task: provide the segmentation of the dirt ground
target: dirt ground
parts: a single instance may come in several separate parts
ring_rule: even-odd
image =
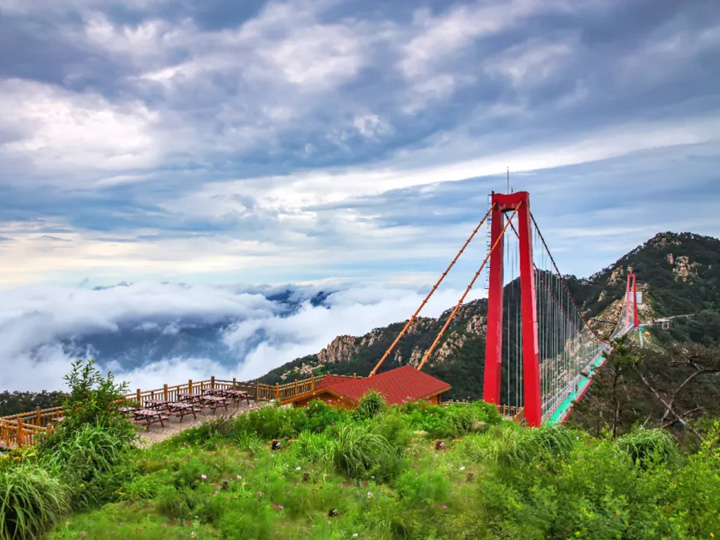
[[[262,402],[256,403],[251,401],[249,405],[245,402],[229,406],[229,412],[222,409],[218,409],[215,415],[209,409],[205,409],[197,414],[197,420],[190,416],[185,416],[182,420],[172,417],[168,420],[164,421],[164,427],[157,423],[152,424],[147,431],[144,427],[137,427],[140,440],[139,445],[142,447],[147,447],[158,442],[160,442],[184,430],[201,425],[203,422],[219,416],[230,417],[245,413],[266,406],[268,402]]]

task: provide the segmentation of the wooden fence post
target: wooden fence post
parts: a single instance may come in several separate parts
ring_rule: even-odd
[[[188,385],[188,391],[191,396],[193,392],[193,384],[192,380],[189,380]]]
[[[41,426],[41,408],[39,407],[37,407],[36,412],[36,424],[37,426]]]
[[[232,381],[232,386],[233,384],[232,389],[235,390],[236,390],[236,378],[234,377]]]
[[[215,388],[215,375],[211,376],[211,389],[214,390]]]
[[[314,391],[315,389],[315,377],[314,373],[311,377],[311,390]]]
[[[166,384],[164,384],[164,400],[167,401],[168,401],[168,385]]]
[[[17,429],[16,438],[18,447],[22,447],[24,442],[24,435],[23,424],[22,419],[18,419],[17,422]]]
[[[355,373],[353,373],[353,379],[357,379],[357,374]]]
[[[260,391],[260,385],[259,381],[256,381],[256,386],[255,401],[258,402],[260,398],[260,394],[259,389]]]
[[[279,399],[279,383],[276,383],[275,394],[275,398],[277,402]]]
[[[298,381],[296,377],[294,384],[294,395],[297,396],[298,394]]]
[[[138,407],[140,408],[144,407],[142,406],[141,397],[141,391],[138,387],[136,394],[137,401],[138,403]]]

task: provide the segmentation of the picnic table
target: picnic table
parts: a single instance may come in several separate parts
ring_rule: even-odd
[[[225,407],[226,410],[228,410],[227,403],[227,398],[214,396],[202,396],[201,401],[203,407],[212,409],[214,415],[219,407]]]
[[[144,401],[146,408],[155,409],[161,409],[171,403],[170,401],[160,398],[152,398],[150,399],[145,399]]]
[[[124,406],[118,408],[119,412],[120,412],[129,416],[133,415],[135,411],[139,409],[139,407],[131,406]]]
[[[225,390],[225,396],[230,398],[235,401],[239,401],[246,400],[249,406],[250,400],[250,396],[249,392],[244,391],[240,390]]]
[[[202,394],[185,390],[186,391],[178,391],[178,399],[182,401],[192,402],[193,401],[197,401],[202,398]]]
[[[164,420],[169,420],[169,416],[164,416],[162,412],[156,409],[139,409],[134,412],[134,423],[145,426],[148,431],[150,424],[159,422],[163,428],[164,426]]]
[[[186,402],[171,402],[167,404],[168,414],[180,418],[181,423],[184,416],[192,414],[195,419],[197,419],[196,413],[200,410],[196,406],[190,403]]]

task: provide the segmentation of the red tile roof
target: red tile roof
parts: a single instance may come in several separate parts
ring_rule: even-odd
[[[352,379],[350,378],[352,377],[331,375],[327,375],[314,387],[317,389],[333,386],[333,387],[347,382]]]
[[[369,378],[350,379],[334,376],[327,376],[318,388],[327,388],[356,402],[369,390],[373,389],[383,395],[389,404],[396,404],[423,399],[449,390],[452,386],[440,380],[410,366],[407,365],[384,372]]]

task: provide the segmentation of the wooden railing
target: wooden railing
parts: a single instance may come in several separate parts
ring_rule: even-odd
[[[186,383],[175,385],[165,385],[161,388],[149,390],[138,389],[134,392],[123,396],[119,402],[141,404],[150,399],[163,399],[167,401],[177,401],[181,399],[181,392],[201,395],[208,389],[233,389],[246,391],[254,401],[267,401],[274,400],[282,404],[299,395],[313,391],[326,376],[320,375],[284,384],[268,385],[257,382],[242,382],[235,379],[224,380],[213,377],[207,380],[195,381],[190,380]],[[62,406],[48,409],[42,409],[0,418],[0,448],[11,448],[34,445],[38,442],[38,438],[62,419],[64,411]]]

